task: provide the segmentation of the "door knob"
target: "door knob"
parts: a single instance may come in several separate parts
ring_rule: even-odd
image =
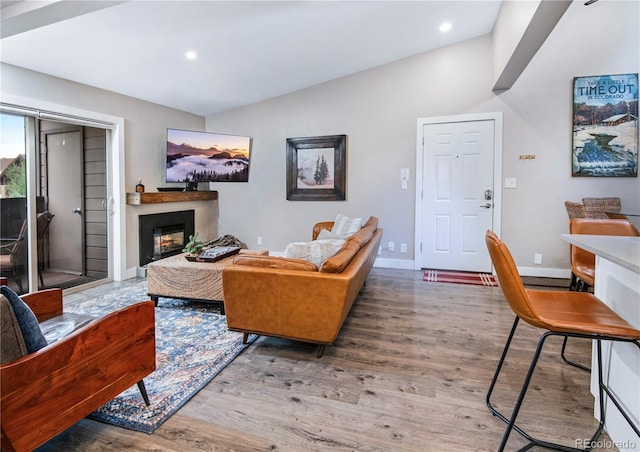
[[[480,207],[487,208],[491,208],[492,206],[492,204],[491,203],[487,203],[485,204],[480,206]]]
[[[81,208],[74,208],[72,211],[72,213],[79,214],[81,214]]]

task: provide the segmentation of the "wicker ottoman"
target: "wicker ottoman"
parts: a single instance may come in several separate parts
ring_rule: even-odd
[[[186,259],[184,253],[149,263],[147,267],[147,293],[157,305],[160,297],[177,298],[197,301],[214,302],[219,304],[222,314],[224,314],[224,298],[222,280],[222,268],[233,263],[235,256],[231,256],[215,262],[191,262]],[[239,254],[252,254],[269,255],[267,250],[241,250]]]

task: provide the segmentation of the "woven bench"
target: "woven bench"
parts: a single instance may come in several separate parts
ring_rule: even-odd
[[[218,303],[222,314],[225,315],[222,279],[222,269],[233,263],[236,256],[231,256],[215,262],[193,262],[186,259],[186,254],[182,253],[177,255],[149,263],[147,267],[147,293],[157,306],[160,297],[175,298],[198,301]],[[269,255],[267,250],[241,250],[239,254],[250,254]]]

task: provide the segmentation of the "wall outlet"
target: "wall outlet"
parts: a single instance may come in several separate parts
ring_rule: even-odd
[[[534,256],[534,264],[540,265],[542,264],[543,256],[542,254],[536,253]]]
[[[395,243],[393,241],[389,241],[391,242],[388,242],[388,251],[392,252],[395,251]]]
[[[403,243],[401,243],[400,246],[400,253],[407,253],[407,244]]]
[[[257,245],[262,245],[263,241],[263,237],[262,236],[258,236],[256,241]]]

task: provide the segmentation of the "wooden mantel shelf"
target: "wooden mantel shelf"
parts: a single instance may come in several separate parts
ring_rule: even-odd
[[[136,205],[175,202],[200,201],[218,200],[218,191],[169,191],[167,192],[155,192],[133,193],[127,193],[127,204]]]

